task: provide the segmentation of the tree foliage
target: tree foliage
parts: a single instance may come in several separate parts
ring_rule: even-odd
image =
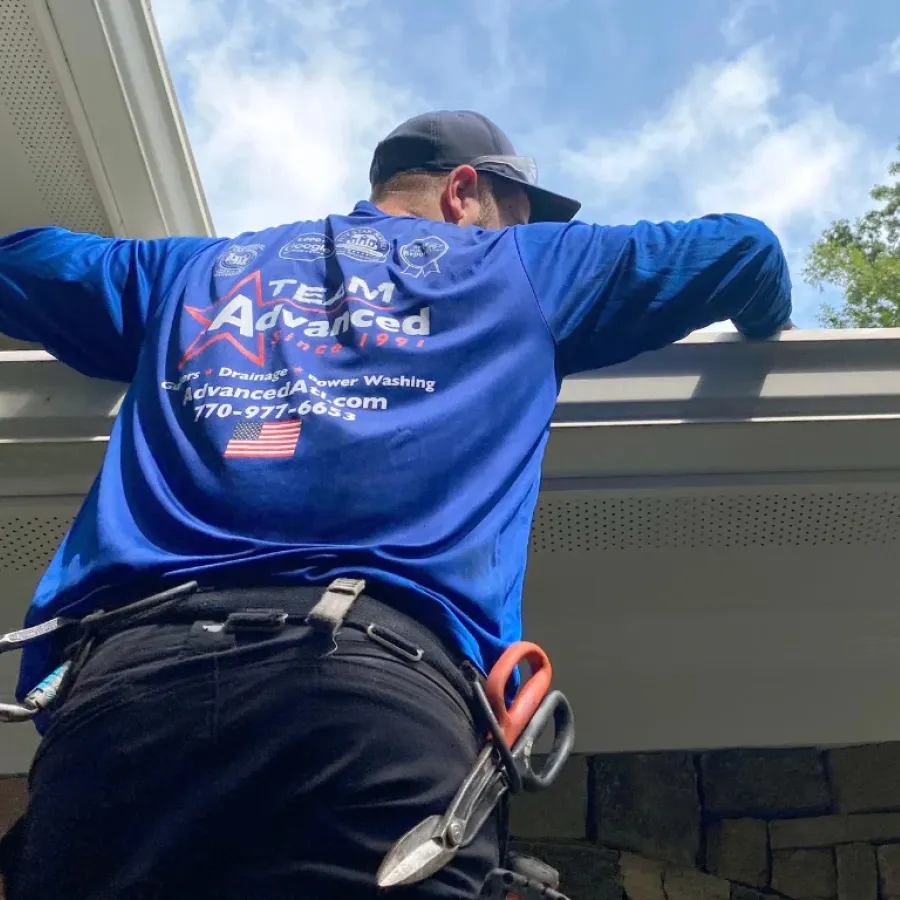
[[[870,196],[879,206],[851,223],[845,219],[835,221],[810,248],[803,271],[804,280],[820,289],[827,284],[842,289],[844,296],[842,307],[823,305],[818,319],[824,326],[836,328],[867,328],[900,327],[900,160],[889,165],[889,173],[894,183],[878,185],[871,190]]]

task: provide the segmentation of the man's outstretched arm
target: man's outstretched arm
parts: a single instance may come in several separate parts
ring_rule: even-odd
[[[695,330],[729,318],[746,338],[766,338],[789,326],[791,313],[791,284],[787,263],[776,235],[760,221],[739,215],[714,215],[687,221],[656,224],[642,221],[633,226],[602,226],[583,223],[526,225],[514,229],[520,255],[539,304],[559,348],[564,374],[603,367],[679,340]]]
[[[220,242],[210,238],[169,238],[154,240],[119,239],[72,232],[61,228],[51,227],[24,230],[0,238],[0,332],[16,339],[38,343],[57,358],[86,375],[127,382],[133,377],[148,320],[167,294],[181,271],[195,254]]]

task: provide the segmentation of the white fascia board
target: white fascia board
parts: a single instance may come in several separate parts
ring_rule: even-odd
[[[90,440],[107,438],[123,395],[122,385],[114,382],[86,378],[66,367],[42,351],[25,350],[0,352],[0,439],[27,444],[37,441]]]
[[[768,341],[751,342],[731,334],[698,334],[656,352],[641,355],[621,365],[567,379],[560,394],[555,423],[622,422],[732,422],[772,418],[787,419],[900,413],[900,329],[873,330],[788,332]]]
[[[33,0],[33,13],[46,44],[99,193],[115,233],[120,236],[151,238],[173,235],[213,235],[213,225],[147,0]]]
[[[793,476],[895,470],[899,467],[894,449],[900,439],[900,329],[787,333],[767,342],[748,342],[736,336],[699,334],[657,352],[644,354],[624,364],[565,380],[561,391],[544,466],[543,490],[563,490],[615,482],[660,487],[714,479],[721,483],[746,483],[787,473]]]
[[[796,332],[771,341],[752,343],[727,335],[699,335],[618,366],[564,381],[544,465],[544,490],[564,490],[615,481],[652,486],[672,486],[712,478],[722,481],[751,481],[758,476],[897,470],[896,446],[900,446],[900,331]],[[0,427],[1,455],[38,443],[107,440],[124,390],[120,384],[81,377],[41,350],[0,350]]]

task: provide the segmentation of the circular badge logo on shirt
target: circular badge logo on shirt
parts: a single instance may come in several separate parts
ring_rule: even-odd
[[[344,231],[335,238],[335,248],[337,254],[362,262],[384,262],[387,258],[390,247],[389,243],[379,231],[370,227],[358,227]]]
[[[335,249],[334,241],[327,235],[323,233],[306,233],[296,237],[279,250],[279,257],[286,259],[300,261],[311,261],[328,258],[334,255]]]
[[[427,236],[404,245],[398,250],[399,255],[405,266],[401,274],[409,274],[413,277],[426,276],[431,273],[440,273],[438,261],[449,249],[448,243],[438,236]]]
[[[215,277],[229,277],[238,275],[248,267],[263,250],[265,246],[258,244],[242,245],[233,244],[217,260],[214,270]]]

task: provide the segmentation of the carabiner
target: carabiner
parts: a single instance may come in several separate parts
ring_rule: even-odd
[[[21,648],[35,641],[69,627],[78,626],[82,632],[82,642],[76,650],[75,657],[61,664],[26,695],[21,704],[0,703],[0,722],[14,723],[32,720],[54,702],[72,665],[77,663],[80,652],[82,663],[85,654],[90,652],[92,637],[84,643],[84,632],[96,631],[97,626],[105,622],[120,622],[128,616],[133,616],[135,622],[147,619],[150,614],[171,607],[199,588],[198,583],[192,581],[109,611],[98,609],[80,619],[59,616],[37,625],[0,635],[0,653]],[[77,675],[77,664],[72,676]]]
[[[56,696],[63,678],[70,665],[67,661],[57,668],[26,695],[21,704],[0,703],[0,723],[14,723],[30,721],[51,704]],[[20,649],[30,643],[75,624],[79,620],[62,617],[56,617],[41,624],[0,635],[0,653]]]
[[[15,723],[29,721],[34,718],[55,700],[62,682],[71,665],[68,660],[58,667],[25,696],[21,704],[12,704],[0,703],[0,722]]]

